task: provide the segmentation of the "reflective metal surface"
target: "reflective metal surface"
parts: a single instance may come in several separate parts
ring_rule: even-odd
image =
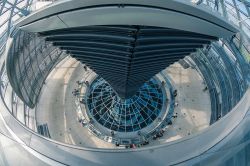
[[[14,165],[18,164],[29,165],[45,165],[46,162],[49,165],[110,165],[119,163],[120,166],[135,165],[169,165],[173,164],[178,165],[224,165],[228,166],[249,165],[249,125],[250,121],[249,104],[249,90],[245,92],[240,90],[246,90],[249,86],[249,2],[246,0],[222,0],[218,1],[202,0],[203,3],[222,13],[223,16],[230,17],[237,24],[242,27],[242,32],[238,34],[230,40],[219,42],[219,47],[226,46],[222,52],[215,44],[210,50],[207,57],[203,57],[203,59],[196,59],[198,68],[203,75],[207,84],[210,82],[216,82],[221,89],[225,88],[216,77],[221,78],[221,82],[228,83],[226,80],[232,80],[231,84],[225,86],[233,91],[233,93],[228,91],[222,93],[232,97],[228,102],[228,97],[217,100],[229,103],[229,106],[224,104],[218,113],[225,116],[215,123],[207,130],[194,136],[183,139],[173,143],[169,143],[155,147],[138,149],[133,151],[129,150],[120,151],[80,148],[63,144],[43,137],[30,130],[13,117],[9,111],[13,104],[11,99],[13,90],[8,82],[8,78],[6,74],[5,66],[2,62],[6,58],[1,56],[1,116],[3,116],[2,122],[6,123],[0,125],[2,135],[0,139],[1,150],[0,165]],[[226,71],[219,72],[226,66],[231,66],[236,68],[230,70],[227,75]],[[220,63],[224,53],[228,54],[227,61]],[[214,96],[218,87],[214,85],[210,92]],[[220,62],[212,70],[209,66],[216,61]],[[205,75],[214,70],[219,75]],[[4,8],[7,2],[1,1],[1,8]],[[200,54],[206,53],[206,50],[201,50]],[[8,10],[15,10],[12,5]],[[6,41],[6,36],[3,35],[3,41]],[[5,134],[10,131],[9,138]],[[4,25],[1,30],[7,30]],[[218,118],[217,113],[214,119]],[[207,65],[209,69],[205,71]],[[237,100],[240,100],[237,105]],[[228,110],[231,110],[228,114]]]

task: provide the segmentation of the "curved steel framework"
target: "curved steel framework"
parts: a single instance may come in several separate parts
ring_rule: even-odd
[[[3,165],[19,165],[21,160],[28,165],[34,164],[34,159],[43,166],[45,162],[52,165],[58,164],[71,165],[94,165],[98,164],[107,165],[111,165],[117,161],[121,165],[152,165],[180,164],[191,165],[247,165],[249,162],[249,125],[250,119],[248,110],[249,108],[249,90],[242,99],[243,91],[238,92],[238,87],[242,90],[249,87],[250,69],[249,61],[250,57],[249,40],[249,7],[249,2],[246,0],[200,0],[199,4],[204,4],[221,13],[224,17],[233,21],[242,31],[235,36],[230,40],[219,42],[219,47],[223,47],[228,59],[221,64],[221,52],[214,45],[208,52],[210,55],[197,56],[192,58],[206,81],[207,85],[211,85],[209,91],[211,96],[216,97],[216,101],[222,102],[237,103],[237,99],[241,100],[229,115],[221,120],[203,133],[168,145],[159,145],[159,148],[152,147],[148,149],[134,150],[132,152],[128,150],[118,151],[122,153],[116,153],[112,150],[105,150],[87,149],[69,146],[46,139],[29,130],[9,114],[7,110],[11,111],[13,104],[9,99],[13,98],[12,92],[15,93],[8,82],[8,77],[6,76],[4,64],[2,67],[1,73],[1,91],[2,103],[6,104],[1,106],[1,112],[8,128],[16,133],[15,137],[9,134],[3,126],[1,117],[1,130],[0,143],[4,142],[5,147],[1,143],[2,153],[0,163]],[[221,103],[214,102],[213,108],[221,108],[220,111],[216,112],[214,118],[216,119],[220,118],[219,114],[224,115],[233,107],[233,103],[230,107],[225,105],[220,106]],[[221,98],[221,92],[217,87],[226,88],[222,86],[229,82],[226,89],[230,88],[233,92],[226,91]],[[0,3],[3,9],[8,3],[3,0]],[[2,31],[9,31],[11,26],[7,29],[6,26],[1,26]],[[5,9],[11,11],[15,7],[12,5]],[[1,39],[1,44],[6,41],[6,36]],[[17,155],[13,158],[18,149],[20,156]],[[200,49],[201,53],[206,53],[206,50]],[[16,0],[17,2],[25,2],[21,0]],[[0,47],[2,52],[4,47]],[[230,72],[226,67],[230,67]],[[26,153],[25,150],[31,151]],[[6,142],[10,143],[6,146]],[[20,137],[17,140],[16,136]],[[31,153],[37,156],[30,155]],[[226,70],[222,72],[218,71]]]
[[[109,129],[114,131],[125,132],[131,132],[140,130],[150,125],[158,116],[162,110],[163,100],[163,96],[159,82],[153,79],[143,84],[143,85],[132,98],[124,100],[120,99],[109,84],[102,78],[98,77],[91,85],[90,89],[90,93],[87,100],[88,107],[89,113],[93,118],[103,126]]]
[[[79,81],[75,102],[77,107],[76,111],[78,116],[79,122],[85,127],[87,127],[92,134],[101,139],[116,144],[125,145],[145,143],[145,140],[151,141],[157,133],[164,131],[168,125],[172,123],[175,104],[174,89],[168,77],[163,74],[154,77],[143,85],[132,98],[126,100],[122,100],[107,82],[102,78],[100,76],[91,78],[93,80],[84,80]],[[159,76],[163,78],[164,81],[160,82]],[[84,107],[79,103],[85,103]],[[90,81],[92,85],[88,85]],[[89,87],[87,90],[84,88]]]
[[[205,5],[209,7],[214,11],[220,13],[225,19],[229,20],[236,25],[240,29],[240,33],[239,33],[233,38],[233,42],[235,43],[238,49],[249,64],[250,60],[250,11],[250,5],[248,1],[249,0],[196,0],[199,2],[195,2],[199,5]]]
[[[33,2],[33,0],[11,0],[13,1],[5,0],[1,0],[0,3],[0,49],[1,51],[4,49],[6,41],[10,33],[13,28],[13,23],[17,21],[20,17],[25,16],[26,16],[30,13],[30,9],[31,5]]]
[[[17,96],[26,103],[29,107],[34,108],[39,96],[42,87],[47,76],[54,67],[60,60],[66,56],[61,50],[55,47],[41,38],[37,38],[36,35],[21,31],[12,31],[14,32],[10,35],[13,36],[13,41],[9,50],[8,49],[8,54],[6,62],[8,65],[6,66],[9,80],[15,90]]]

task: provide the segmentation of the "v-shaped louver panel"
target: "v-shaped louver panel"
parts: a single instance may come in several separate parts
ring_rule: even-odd
[[[142,84],[160,71],[191,53],[196,51],[197,48],[201,48],[204,44],[208,44],[212,41],[218,39],[215,37],[209,36],[196,33],[166,28],[143,26],[136,25],[130,26],[90,26],[75,28],[70,28],[39,33],[40,35],[46,38],[46,41],[49,41],[64,50],[73,57],[87,65],[98,74],[111,84],[115,91],[123,98],[128,98],[135,94],[135,93]]]

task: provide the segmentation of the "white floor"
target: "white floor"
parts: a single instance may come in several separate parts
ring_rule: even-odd
[[[210,98],[208,91],[203,92],[204,86],[202,79],[196,70],[192,69],[183,69],[181,65],[176,63],[162,72],[167,73],[171,80],[173,85],[177,89],[178,93],[176,100],[178,105],[175,109],[175,113],[177,113],[177,118],[174,119],[173,123],[164,134],[164,136],[150,143],[150,145],[153,145],[161,143],[168,142],[188,136],[198,132],[208,127],[210,122],[211,110]]]
[[[111,148],[115,146],[105,142],[97,138],[91,134],[89,132],[86,128],[83,128],[77,120],[77,115],[75,109],[74,99],[72,93],[72,92],[76,85],[76,81],[81,79],[84,72],[82,65],[74,59],[71,58],[59,64],[59,66],[49,76],[43,89],[36,112],[37,121],[37,125],[47,123],[49,128],[50,134],[52,139],[62,142],[75,145],[86,147],[94,147]]]
[[[37,124],[43,124],[47,122],[52,139],[66,143],[86,147],[109,148],[115,148],[115,146],[99,139],[89,133],[87,129],[82,127],[79,123],[76,118],[77,117],[75,109],[74,99],[72,95],[72,91],[76,86],[76,81],[82,79],[84,72],[82,65],[72,58],[68,58],[59,64],[55,70],[49,75],[43,88],[41,96],[36,110]],[[175,112],[178,113],[178,117],[173,121],[173,125],[166,131],[163,137],[154,141],[150,142],[149,146],[161,143],[172,141],[198,132],[209,126],[211,111],[209,95],[207,91],[203,92],[204,85],[202,84],[203,80],[194,69],[183,69],[179,64],[175,64],[164,71],[168,74],[171,79],[173,84],[178,91],[178,95],[176,99],[178,103],[178,107],[176,107]]]

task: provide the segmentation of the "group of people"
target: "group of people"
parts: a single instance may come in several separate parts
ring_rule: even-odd
[[[78,96],[80,93],[79,89],[74,89],[72,93],[74,96]]]
[[[157,140],[155,139],[162,137],[165,131],[161,129],[160,131],[156,133],[153,137],[153,140]]]
[[[126,149],[131,148],[133,149],[141,147],[145,145],[148,145],[149,143],[149,141],[144,141],[143,143],[139,144],[135,144],[125,145],[125,147]],[[116,143],[116,146],[120,146],[119,143]]]

